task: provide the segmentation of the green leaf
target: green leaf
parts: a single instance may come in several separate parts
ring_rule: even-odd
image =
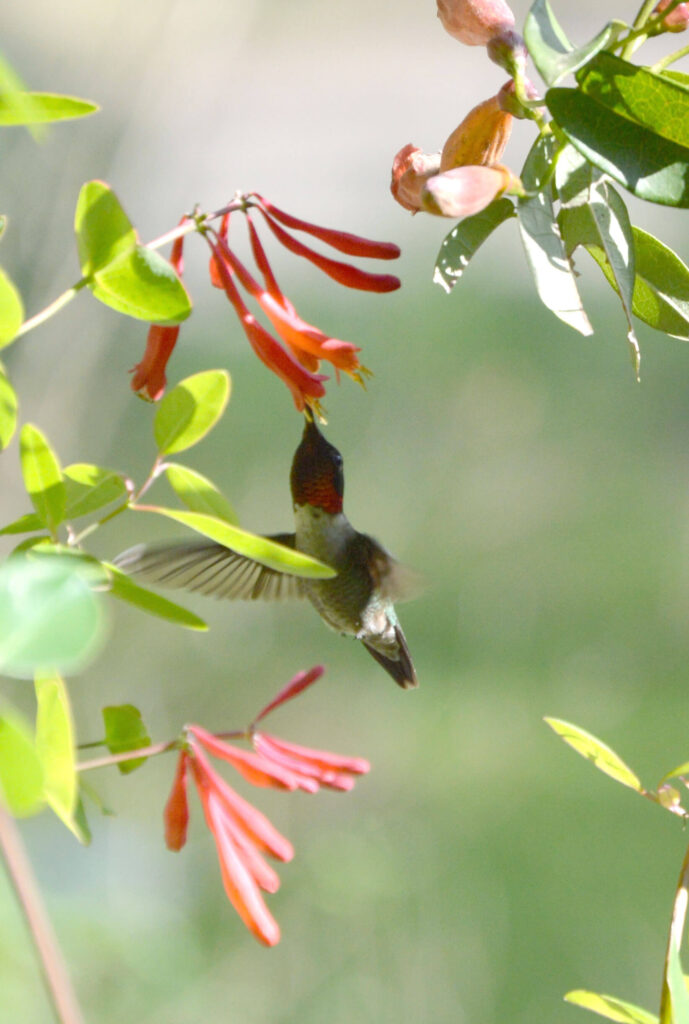
[[[552,181],[548,178],[555,147],[554,139],[539,137],[528,157],[522,175],[525,188],[530,191],[539,190],[532,197],[519,200],[517,210],[521,235],[529,264],[541,300],[558,318],[584,335],[590,335],[593,331],[582,305],[575,279],[554,214],[552,194]]]
[[[0,535],[11,535],[29,532],[41,531],[44,530],[44,524],[41,518],[35,513],[29,513],[20,517],[15,521],[0,529]]]
[[[102,709],[105,727],[105,744],[113,755],[146,747],[152,743],[138,708],[130,704],[115,706],[109,706]],[[145,762],[146,758],[142,757],[119,763],[118,768],[122,774],[127,774],[133,771]]]
[[[632,230],[627,210],[622,200],[613,187],[606,182],[599,180],[599,173],[592,168],[591,182],[586,202],[581,205],[561,209],[559,219],[568,255],[579,245],[602,251],[613,280],[615,289],[620,298],[628,326],[627,337],[637,378],[639,374],[640,354],[632,319],[633,292],[635,279],[635,257]]]
[[[569,143],[556,155],[555,180],[556,193],[562,208],[569,208],[587,203],[592,179],[592,164]]]
[[[66,492],[66,518],[71,520],[89,514],[127,496],[127,490],[124,481],[120,475],[114,471],[86,463],[77,463],[64,468],[64,480]]]
[[[592,1011],[619,1024],[657,1024],[658,1017],[632,1004],[608,995],[600,994],[584,990],[573,990],[565,995],[564,1000]]]
[[[64,519],[66,500],[65,488],[58,460],[45,437],[38,428],[30,424],[25,424],[20,435],[20,459],[25,486],[36,512],[52,533]]]
[[[573,49],[553,13],[547,0],[535,0],[525,20],[524,36],[529,52],[541,76],[548,85],[554,85],[568,75],[575,72],[589,61],[597,53],[617,38],[623,25],[619,22],[608,23],[592,41],[577,49]]]
[[[679,940],[671,933],[666,981],[669,991],[671,1006],[671,1016],[672,1024],[689,1024],[689,993],[686,986],[680,958],[679,945]]]
[[[83,846],[89,846],[92,840],[92,835],[86,815],[84,804],[81,794],[79,794],[72,821],[72,830],[79,841]]]
[[[201,474],[182,465],[169,463],[165,467],[166,476],[171,486],[182,502],[192,511],[210,515],[228,522],[234,525],[238,525],[238,519],[231,505],[212,482]]]
[[[57,673],[37,675],[35,682],[37,702],[36,737],[36,750],[43,768],[45,800],[63,822],[74,831],[74,816],[78,793],[78,781],[75,762],[74,732],[68,694],[64,682]]]
[[[125,574],[110,563],[103,563],[111,575],[111,586],[110,591],[113,596],[158,617],[175,624],[188,628],[198,630],[207,630],[207,624],[197,616],[183,607],[135,583]]]
[[[83,275],[87,277],[133,249],[138,240],[137,234],[115,194],[105,182],[94,180],[82,185],[76,207],[74,224],[80,264]]]
[[[7,376],[0,366],[0,450],[6,448],[10,442],[16,429],[17,420],[18,402],[16,394]]]
[[[215,425],[222,416],[230,396],[230,377],[225,370],[210,370],[198,373],[182,381],[166,395],[158,405],[154,421],[154,435],[160,454],[170,454],[187,449],[200,441]]]
[[[0,269],[0,349],[8,345],[15,337],[24,320],[24,309],[20,294],[10,279],[2,269]]]
[[[684,340],[689,340],[689,269],[676,253],[656,238],[634,225],[632,231],[636,255],[636,269],[632,305],[633,314],[652,327],[669,335]],[[603,252],[591,247],[589,251],[601,267],[610,284],[615,288],[614,276]]]
[[[567,138],[588,160],[641,199],[661,204],[682,207],[689,207],[689,149],[662,138],[652,131],[626,119],[576,89],[553,88],[548,91],[545,98],[549,110]]]
[[[98,105],[90,101],[66,95],[38,92],[14,92],[7,96],[0,93],[0,126],[8,126],[40,124],[84,117],[96,112],[100,109]]]
[[[30,728],[25,721],[13,712],[5,711],[0,718],[0,800],[13,815],[20,817],[32,815],[43,807],[43,771]]]
[[[507,219],[516,215],[514,205],[508,198],[501,198],[494,201],[482,211],[465,218],[453,228],[443,241],[436,262],[433,278],[433,282],[441,285],[448,294],[462,275],[476,251],[497,227]]]
[[[81,559],[52,554],[43,557],[13,556],[0,569],[0,671],[21,678],[31,678],[35,671],[57,670],[69,673],[79,671],[94,655],[103,635],[103,618],[101,606],[89,583],[93,576]]]
[[[263,537],[250,533],[211,516],[155,506],[132,506],[135,510],[160,514],[181,523],[238,553],[246,556],[277,571],[305,578],[322,579],[335,577],[336,573],[332,568],[315,559]]]
[[[162,325],[177,325],[191,314],[191,300],[182,282],[169,262],[157,252],[138,243],[134,248],[117,256],[101,269],[96,269],[89,286],[94,297],[104,304],[118,312],[137,319]]]
[[[668,780],[672,778],[689,774],[689,761],[687,761],[665,774],[661,779],[659,783],[659,787]]]
[[[624,763],[614,751],[591,734],[573,724],[557,719],[546,717],[545,721],[560,737],[581,755],[591,761],[601,771],[617,781],[641,793],[645,792],[640,781],[630,768]]]
[[[640,66],[628,62],[610,53],[603,52],[598,54],[577,76],[579,87],[585,95],[635,125],[641,125],[655,135],[684,147],[689,147],[689,88],[684,84]]]

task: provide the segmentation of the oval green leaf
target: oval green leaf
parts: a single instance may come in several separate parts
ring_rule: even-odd
[[[44,781],[44,798],[60,819],[71,829],[78,796],[78,782],[76,770],[74,734],[69,698],[64,682],[57,673],[37,674],[35,682],[37,702],[36,735],[36,750],[43,769]]]
[[[115,706],[107,706],[102,709],[105,728],[105,744],[112,754],[118,754],[147,747],[151,744],[151,740],[138,708],[130,704]],[[148,758],[142,757],[119,763],[118,768],[122,774],[128,774],[143,764]]]
[[[127,490],[123,478],[114,471],[86,463],[77,463],[64,468],[64,481],[66,493],[66,518],[71,519],[78,518],[98,510],[126,496]]]
[[[335,577],[336,573],[332,568],[306,555],[261,536],[250,533],[211,516],[154,506],[131,506],[139,511],[152,512],[168,517],[225,546],[236,552],[277,571],[305,578],[323,579]]]
[[[36,513],[29,513],[20,517],[15,521],[0,529],[0,535],[11,535],[29,532],[34,532],[41,531],[45,529],[43,521]]]
[[[192,511],[210,515],[235,525],[239,523],[233,507],[210,480],[196,471],[182,465],[169,463],[165,467],[166,476],[172,488],[183,503]]]
[[[569,74],[573,73],[587,63],[591,58],[615,39],[623,26],[619,23],[608,23],[592,41],[577,49],[573,49],[553,13],[547,0],[537,0],[532,5],[525,21],[524,36],[530,55],[543,79],[549,85],[554,85]]]
[[[10,442],[16,429],[18,406],[18,399],[9,379],[0,366],[0,450],[6,448]]]
[[[200,618],[183,607],[135,583],[115,566],[109,563],[103,563],[111,575],[110,593],[115,597],[158,617],[177,625],[190,629],[201,630],[207,630],[207,624]]]
[[[614,751],[591,734],[573,724],[553,718],[546,717],[545,721],[560,737],[581,755],[592,762],[597,768],[617,781],[640,793],[644,792],[641,782],[631,769],[624,763]]]
[[[689,207],[689,149],[662,138],[647,128],[630,121],[576,89],[553,88],[547,91],[545,99],[549,110],[567,138],[588,160],[640,198],[656,203],[680,207]]]
[[[15,337],[24,320],[24,310],[21,297],[15,286],[2,269],[0,269],[0,349],[8,345]]]
[[[134,248],[122,253],[93,274],[89,286],[95,298],[116,311],[134,318],[162,325],[177,325],[188,317],[192,308],[190,298],[182,282],[169,262],[156,251],[137,244]]]
[[[0,94],[0,126],[8,126],[42,124],[87,116],[96,112],[100,109],[98,105],[90,101],[66,95],[37,92],[14,92],[7,96]]]
[[[81,565],[81,560],[58,555],[39,557],[13,556],[0,569],[0,671],[21,678],[31,678],[36,671],[60,670],[66,673],[79,671],[95,654],[103,634],[103,617],[100,603],[88,583],[88,567]]]
[[[74,225],[81,269],[85,277],[90,277],[93,273],[134,248],[138,241],[137,234],[115,194],[105,182],[93,180],[82,185],[77,202]]]
[[[198,373],[182,381],[165,396],[158,406],[154,421],[154,435],[160,454],[170,454],[187,449],[200,441],[215,425],[221,417],[228,403],[231,388],[229,374],[223,370],[211,370]]]
[[[508,198],[501,198],[494,201],[482,211],[465,218],[453,228],[443,241],[434,268],[433,282],[439,284],[449,294],[467,267],[471,259],[479,248],[499,225],[516,214],[514,205]]]
[[[567,993],[564,997],[566,1001],[590,1010],[607,1019],[614,1021],[618,1024],[657,1024],[658,1017],[632,1004],[608,995],[595,993],[585,990],[574,990]]]
[[[19,817],[32,815],[43,807],[43,769],[37,753],[31,729],[19,715],[6,710],[0,717],[0,800],[13,815]]]
[[[42,432],[32,424],[25,424],[20,435],[20,460],[25,486],[36,512],[46,526],[53,532],[64,519],[66,500],[65,488],[58,459]]]

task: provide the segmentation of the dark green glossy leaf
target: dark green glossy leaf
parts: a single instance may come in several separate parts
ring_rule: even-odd
[[[248,532],[212,516],[155,506],[146,506],[139,509],[140,511],[153,512],[174,520],[219,543],[268,567],[284,573],[306,578],[331,578],[336,575],[336,571],[315,559],[263,537]]]
[[[0,126],[8,126],[42,124],[87,116],[100,110],[98,105],[90,101],[71,96],[49,93],[36,92],[20,93],[14,92],[8,96],[0,94]]]
[[[94,656],[103,635],[103,618],[100,603],[91,588],[91,574],[81,560],[55,554],[36,557],[32,555],[14,555],[0,569],[0,672],[21,678],[31,678],[36,671],[59,671],[70,673],[78,671]]]
[[[157,252],[138,243],[134,248],[117,256],[101,269],[97,269],[89,286],[95,298],[116,311],[134,318],[162,325],[178,324],[189,316],[192,307],[190,298],[182,282],[169,262]]]
[[[601,53],[577,75],[579,87],[583,93],[597,103],[636,125],[640,125],[656,135],[689,149],[689,89],[685,84],[626,61],[610,53]]]
[[[614,1021],[618,1024],[657,1024],[658,1017],[632,1004],[611,996],[583,990],[573,990],[565,995],[564,999],[568,1002],[590,1010],[607,1019]]]
[[[157,408],[154,423],[154,435],[160,454],[170,454],[187,449],[200,441],[215,425],[223,414],[230,396],[230,376],[225,370],[210,370],[198,373],[182,381],[162,399]]]
[[[682,207],[689,207],[689,149],[662,138],[653,132],[624,118],[576,89],[553,88],[546,93],[546,102],[552,115],[570,142],[592,163],[640,198],[661,204]]]
[[[133,249],[138,240],[136,232],[115,194],[105,182],[94,180],[82,185],[77,203],[74,223],[80,264],[83,275],[87,277]]]
[[[151,740],[138,708],[130,704],[104,707],[102,711],[105,728],[105,743],[112,754],[118,754],[146,747],[151,744]],[[118,768],[122,774],[127,774],[133,771],[144,763],[147,758],[143,757],[119,763]]]
[[[580,754],[591,762],[601,771],[622,784],[643,794],[643,788],[639,779],[614,751],[596,737],[575,725],[557,719],[546,717],[545,721],[561,738]]]
[[[18,402],[16,394],[8,378],[0,365],[0,450],[6,448],[10,442],[16,429],[17,420]]]
[[[530,268],[541,300],[558,318],[584,335],[591,335],[592,329],[582,305],[572,268],[555,218],[552,195],[551,164],[556,146],[554,139],[540,137],[532,148],[522,174],[522,179],[526,190],[535,192],[534,196],[519,200],[517,210],[521,235]]]
[[[0,268],[0,349],[8,345],[15,337],[24,320],[24,309],[20,294],[8,276]]]
[[[13,815],[19,817],[32,815],[43,807],[43,769],[37,753],[32,731],[26,722],[19,715],[7,710],[0,717],[0,800]]]
[[[20,459],[25,486],[36,512],[46,526],[53,532],[64,519],[66,500],[65,488],[58,459],[42,432],[32,424],[25,424],[20,435]]]
[[[682,340],[689,340],[689,269],[678,255],[653,236],[634,225],[632,230],[636,255],[636,269],[632,305],[633,314],[655,329]],[[602,250],[590,246],[589,251],[598,263],[612,287],[616,287],[613,273]]]
[[[212,482],[201,474],[184,466],[170,463],[166,465],[165,470],[167,478],[171,486],[182,502],[192,511],[210,515],[226,521],[234,525],[238,525],[238,519],[231,505]]]
[[[541,76],[548,85],[554,85],[568,75],[575,72],[589,61],[592,57],[617,38],[622,27],[622,23],[616,22],[608,23],[592,41],[574,50],[552,12],[548,0],[535,0],[527,16],[524,29],[524,37],[530,54]]]
[[[66,519],[72,519],[89,514],[125,497],[127,493],[125,483],[121,476],[112,470],[85,463],[77,463],[64,468],[64,481],[66,492]]]
[[[508,198],[501,198],[494,201],[481,212],[465,218],[453,228],[443,241],[436,262],[433,278],[434,283],[440,284],[448,294],[462,275],[474,254],[495,229],[507,219],[516,215],[514,204]]]
[[[204,630],[208,628],[205,622],[193,613],[181,606],[135,583],[126,575],[110,563],[104,563],[111,575],[112,580],[110,591],[113,596],[162,619],[183,627],[198,630]]]
[[[74,830],[73,818],[78,794],[78,783],[75,760],[74,732],[68,694],[64,682],[57,673],[37,675],[35,682],[37,702],[36,737],[36,750],[42,765],[44,778],[44,798],[57,815],[70,829]]]

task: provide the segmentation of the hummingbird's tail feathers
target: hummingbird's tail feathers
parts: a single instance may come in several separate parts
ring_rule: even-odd
[[[139,576],[145,581],[167,587],[185,589],[225,599],[256,600],[275,600],[304,596],[302,581],[297,577],[271,569],[246,556],[237,553],[215,542],[201,540],[146,545],[140,544],[120,554],[113,563],[126,574]],[[278,534],[268,537],[272,541],[294,548],[295,539],[293,534]]]
[[[397,657],[390,657],[375,648],[365,641],[361,641],[373,657],[391,676],[399,686],[405,689],[418,688],[418,681],[404,634],[399,626],[395,626],[395,638],[397,642]]]

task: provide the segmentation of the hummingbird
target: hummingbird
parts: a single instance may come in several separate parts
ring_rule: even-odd
[[[290,478],[296,531],[269,535],[268,539],[316,558],[336,570],[337,575],[329,579],[308,579],[277,571],[211,540],[139,545],[119,555],[115,562],[119,569],[163,586],[186,589],[226,599],[265,600],[306,597],[327,625],[342,635],[354,636],[403,689],[417,687],[418,682],[407,644],[392,602],[407,595],[410,574],[372,537],[355,531],[343,511],[344,476],[342,455],[322,434],[315,421],[307,416],[303,435],[292,462]]]

